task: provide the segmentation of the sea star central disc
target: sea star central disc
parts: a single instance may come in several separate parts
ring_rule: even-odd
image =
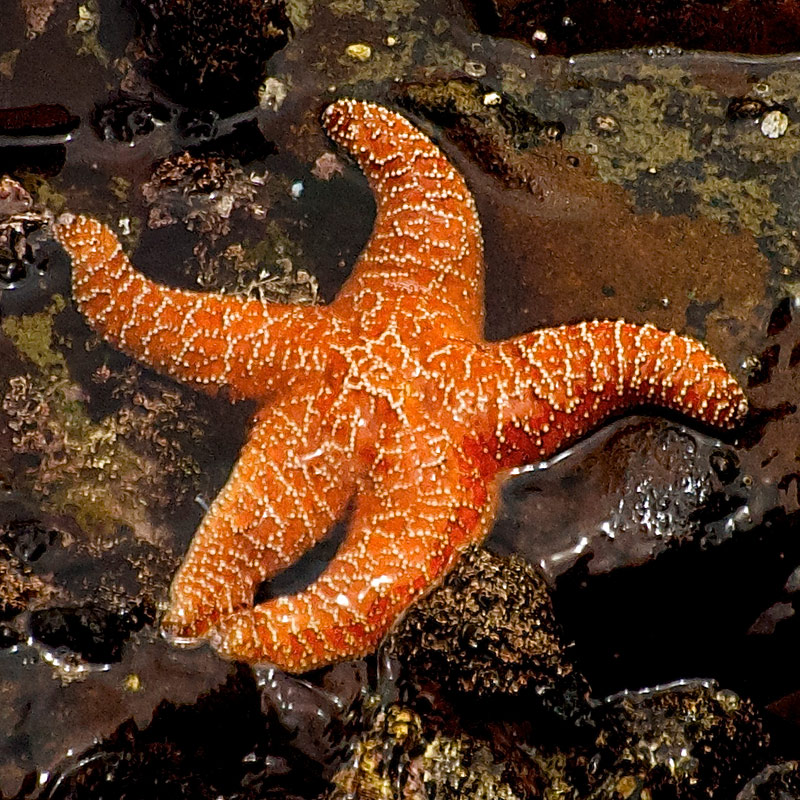
[[[96,220],[70,217],[56,225],[57,236],[72,257],[74,298],[92,327],[121,350],[183,382],[211,392],[226,386],[233,398],[251,398],[259,405],[249,435],[228,481],[205,517],[173,582],[163,627],[177,637],[208,637],[223,654],[250,661],[268,660],[290,671],[301,671],[370,652],[406,606],[443,576],[467,544],[483,539],[494,516],[497,483],[505,470],[549,456],[611,416],[641,403],[671,408],[713,425],[731,426],[746,413],[746,401],[734,378],[696,340],[620,321],[597,321],[541,330],[494,344],[483,340],[483,264],[480,226],[469,188],[436,145],[399,114],[370,103],[342,99],[328,107],[322,118],[329,135],[356,157],[378,200],[374,232],[344,286],[330,306],[307,308],[169,288],[148,279],[132,267],[112,232]],[[353,511],[345,541],[323,574],[303,592],[253,605],[256,586],[293,563],[328,531],[352,503]]]

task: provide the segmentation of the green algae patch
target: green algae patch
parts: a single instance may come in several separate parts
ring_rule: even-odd
[[[89,536],[90,543],[99,550],[112,546],[120,526],[131,527],[137,538],[155,544],[165,533],[153,522],[152,511],[176,502],[174,478],[178,475],[188,479],[200,473],[197,465],[169,436],[179,426],[185,426],[180,393],[151,398],[131,389],[129,403],[125,403],[114,413],[97,421],[89,415],[84,390],[73,381],[53,328],[55,318],[67,305],[62,297],[56,295],[44,311],[23,317],[4,318],[1,329],[32,368],[26,373],[9,377],[3,389],[2,409],[14,453],[23,458],[13,482],[37,495],[45,511],[72,516]],[[160,445],[163,451],[139,452],[130,443],[151,439]]]
[[[422,35],[412,31],[404,31],[393,46],[381,41],[367,42],[371,49],[369,57],[364,60],[355,59],[344,50],[336,58],[336,62],[341,70],[339,80],[350,86],[361,84],[368,85],[378,81],[388,81],[407,72],[412,68],[414,60],[414,48]],[[330,67],[327,57],[317,63],[317,67],[321,72]]]
[[[65,368],[65,361],[63,355],[53,348],[53,318],[65,308],[66,302],[62,296],[54,295],[49,306],[43,312],[19,317],[8,317],[2,320],[2,330],[15,345],[20,354],[33,363],[40,369],[44,370],[56,367]]]
[[[570,320],[623,317],[669,329],[681,329],[706,340],[714,352],[731,361],[738,346],[733,321],[749,321],[762,296],[769,267],[753,236],[775,210],[767,188],[753,175],[749,193],[734,193],[737,182],[721,179],[707,188],[715,197],[707,203],[708,214],[697,213],[704,175],[718,167],[697,165],[682,129],[680,151],[693,159],[686,164],[697,171],[697,192],[688,171],[685,208],[676,203],[675,182],[681,171],[643,170],[633,182],[624,180],[628,168],[620,167],[619,180],[598,181],[598,162],[549,138],[559,126],[542,121],[544,114],[559,113],[545,102],[494,93],[475,81],[451,80],[428,84],[407,83],[403,88],[403,105],[443,126],[449,137],[479,164],[487,178],[481,186],[479,174],[472,177],[475,195],[497,199],[485,205],[483,222],[490,282],[492,278],[491,262],[501,251],[506,279],[487,292],[487,314],[491,338],[505,338],[519,331]],[[600,106],[592,106],[591,89],[581,88],[586,104],[573,113],[588,122],[599,115]],[[614,137],[618,121],[604,117],[594,136],[600,143]],[[521,307],[520,293],[530,300]],[[515,309],[515,319],[504,310]]]
[[[88,56],[96,59],[101,66],[107,66],[110,61],[109,55],[100,42],[99,35],[101,20],[100,8],[96,0],[87,0],[87,2],[78,5],[77,17],[69,22],[68,29],[69,33],[77,37],[78,41],[76,52],[77,56]]]
[[[555,112],[565,123],[563,146],[580,158],[589,157],[601,181],[622,186],[632,195],[636,209],[671,216],[705,217],[731,232],[746,231],[760,241],[763,251],[774,254],[774,274],[783,279],[797,280],[800,247],[793,236],[786,236],[788,214],[781,208],[792,207],[800,160],[800,125],[795,120],[796,97],[800,94],[800,77],[791,70],[776,69],[758,82],[752,78],[743,95],[766,108],[786,108],[789,122],[785,133],[772,139],[761,130],[761,118],[742,118],[728,112],[735,96],[703,81],[703,76],[681,67],[645,62],[628,64],[624,69],[612,64],[582,67],[563,75],[552,85],[536,87],[525,99],[539,114],[544,108]],[[511,83],[521,89],[518,78]]]
[[[411,16],[419,7],[419,0],[333,0],[328,5],[329,10],[337,17],[358,16],[370,22],[380,22],[390,24],[397,24],[400,20]]]
[[[756,178],[739,181],[735,181],[716,175],[708,175],[703,183],[703,195],[705,200],[704,215],[721,223],[745,229],[757,237],[775,222],[779,207],[772,201],[769,186],[762,180]]]
[[[67,209],[68,205],[66,197],[62,194],[54,189],[52,183],[43,177],[32,173],[27,173],[19,179],[24,188],[35,198],[37,204],[50,210],[54,215],[58,215]]]
[[[688,89],[681,86],[687,75],[677,68],[660,70],[642,68],[627,82],[608,88],[605,80],[600,81],[600,76],[587,76],[591,93],[589,101],[576,116],[577,128],[565,136],[565,146],[573,150],[590,154],[602,180],[619,183],[636,180],[642,172],[657,171],[674,162],[693,160],[695,153],[693,138],[698,135],[698,124],[709,125],[698,110],[711,108],[716,97],[711,91],[695,85]],[[597,132],[603,120],[614,121],[604,130]],[[715,109],[719,121],[724,118],[724,109]]]

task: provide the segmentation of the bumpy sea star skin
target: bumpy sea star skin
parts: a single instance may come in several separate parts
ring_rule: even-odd
[[[402,116],[374,104],[342,99],[327,108],[322,119],[330,136],[354,155],[377,196],[378,212],[373,234],[336,300],[327,307],[291,307],[222,295],[169,289],[135,271],[108,227],[85,217],[62,219],[55,232],[73,259],[73,296],[92,327],[122,351],[182,381],[212,393],[226,386],[233,398],[251,398],[259,404],[249,437],[227,483],[207,513],[174,580],[163,628],[178,638],[208,637],[223,654],[250,661],[266,660],[295,672],[370,652],[401,612],[449,569],[467,544],[482,539],[493,519],[497,480],[506,469],[545,458],[615,414],[641,403],[672,408],[711,425],[732,426],[746,413],[746,401],[734,378],[696,340],[621,321],[596,321],[538,331],[496,344],[483,340],[483,268],[481,231],[473,200],[464,182],[437,147]],[[350,506],[352,511],[345,542],[320,578],[301,593],[252,604],[257,583],[277,574],[322,538]]]

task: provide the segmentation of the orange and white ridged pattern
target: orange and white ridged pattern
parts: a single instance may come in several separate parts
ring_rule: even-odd
[[[73,259],[73,296],[89,324],[117,348],[176,379],[212,393],[226,386],[232,398],[252,398],[258,405],[249,436],[228,481],[206,515],[173,582],[163,628],[177,639],[206,637],[225,655],[249,661],[268,661],[295,673],[370,652],[408,605],[443,576],[467,544],[481,540],[493,520],[497,481],[511,468],[547,457],[612,416],[639,404],[666,406],[710,425],[731,427],[746,414],[746,401],[735,379],[698,342],[686,337],[620,321],[597,321],[543,330],[494,344],[483,340],[483,264],[481,231],[472,197],[463,180],[434,143],[400,115],[367,101],[341,100],[326,108],[322,121],[331,137],[356,157],[378,200],[374,232],[336,300],[327,307],[282,306],[224,295],[170,289],[135,271],[108,227],[84,217],[61,219],[55,233]],[[352,507],[346,540],[323,574],[304,591],[253,605],[255,587],[294,562],[326,533]]]

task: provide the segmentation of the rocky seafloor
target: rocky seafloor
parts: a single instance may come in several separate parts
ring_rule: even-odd
[[[582,3],[433,0],[229,0],[8,0],[0,30],[0,495],[0,797],[17,798],[691,798],[800,798],[800,681],[797,664],[800,533],[800,123],[797,15],[786,2]],[[370,233],[375,204],[356,166],[324,137],[318,116],[328,102],[344,95],[373,100],[404,112],[443,146],[474,192],[486,238],[488,339],[498,339],[543,326],[598,317],[651,323],[702,338],[742,381],[753,407],[745,426],[723,439],[677,418],[641,415],[618,420],[551,461],[509,477],[487,546],[470,550],[447,580],[408,613],[375,655],[299,677],[222,660],[208,646],[181,650],[160,637],[157,626],[171,578],[194,531],[237,457],[251,408],[199,395],[127,358],[90,332],[69,296],[69,262],[49,233],[51,219],[65,211],[88,213],[112,225],[139,268],[166,284],[307,304],[331,300]],[[293,592],[321,570],[342,537],[339,530],[268,590]]]

